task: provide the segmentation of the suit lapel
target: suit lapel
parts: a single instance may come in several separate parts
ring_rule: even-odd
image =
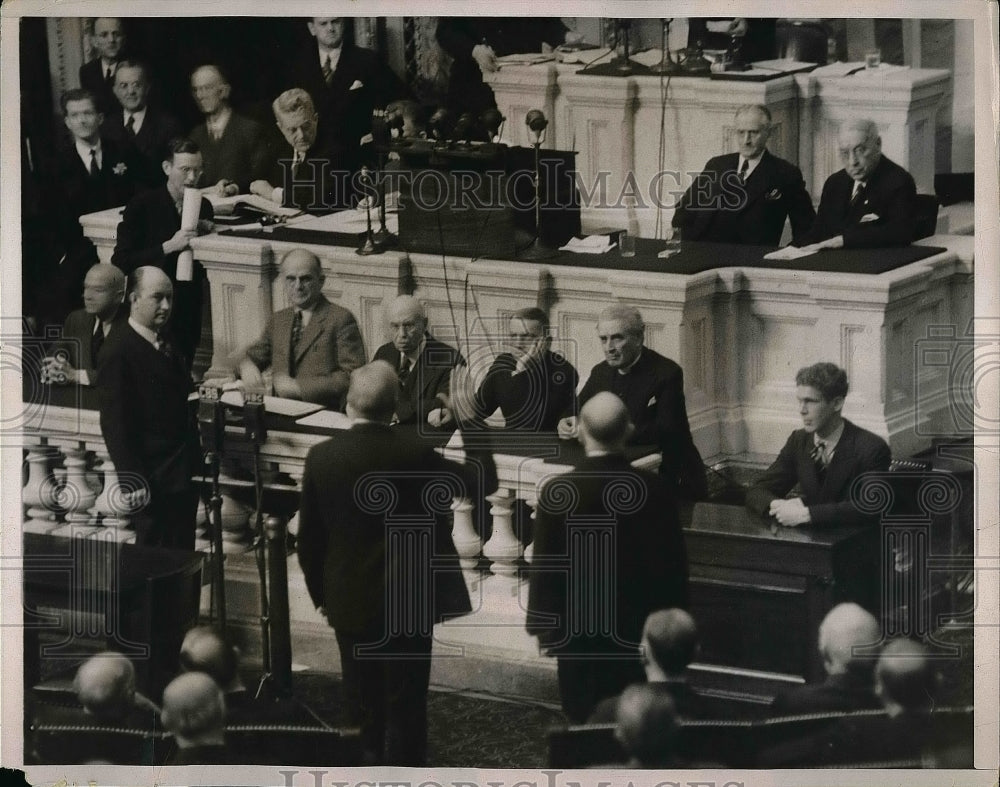
[[[297,365],[305,353],[309,348],[320,336],[323,332],[326,321],[329,315],[329,308],[325,301],[321,301],[313,312],[308,325],[304,327],[297,347],[296,348],[295,361]],[[289,341],[290,339],[290,326],[289,328]]]
[[[747,196],[747,206],[761,199],[762,199],[771,181],[771,173],[769,155],[765,150],[759,163],[748,178],[744,186]]]

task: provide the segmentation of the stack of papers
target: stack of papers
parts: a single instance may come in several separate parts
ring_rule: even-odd
[[[512,65],[516,64],[527,65],[549,62],[555,60],[555,53],[523,53],[506,55],[497,58],[498,65]]]
[[[313,414],[297,420],[296,424],[306,427],[315,427],[333,429],[348,429],[352,426],[352,421],[346,414],[330,410],[321,410]]]
[[[611,49],[607,47],[583,50],[579,51],[566,52],[560,51],[559,56],[560,61],[567,64],[576,63],[587,65],[596,62],[610,61]]]
[[[604,235],[592,235],[581,238],[574,237],[566,244],[559,249],[561,250],[586,254],[601,254],[605,253],[617,245],[615,242],[611,241],[610,236]]]
[[[367,214],[366,210],[349,209],[323,216],[309,217],[297,223],[298,229],[354,234],[365,232],[367,228]],[[389,232],[398,233],[398,214],[391,212],[387,212],[386,219],[386,225]],[[371,211],[373,230],[379,230],[379,215],[377,207]]]
[[[764,259],[784,261],[794,260],[815,254],[816,250],[810,250],[808,246],[800,248],[792,246],[787,246],[764,255]]]

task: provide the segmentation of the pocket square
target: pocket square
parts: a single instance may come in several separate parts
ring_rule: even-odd
[[[880,216],[874,213],[868,213],[861,217],[858,223],[866,223],[875,221],[879,220]]]
[[[765,201],[776,201],[782,199],[782,192],[776,188],[772,189],[765,194]]]
[[[351,91],[359,89],[363,87],[363,83],[359,80],[355,80],[351,85],[349,89]]]
[[[654,394],[653,396],[651,396],[646,406],[648,407],[655,406],[657,402],[657,398]]]

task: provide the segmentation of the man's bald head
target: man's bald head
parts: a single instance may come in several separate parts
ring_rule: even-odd
[[[878,622],[871,614],[855,603],[843,603],[833,608],[821,622],[818,635],[818,647],[823,659],[825,668],[828,674],[841,674],[851,670],[870,671],[874,664],[874,659],[856,655],[856,651],[861,647],[878,643],[881,637]]]
[[[161,715],[161,720],[165,728],[173,733],[181,747],[210,743],[222,743],[225,729],[225,703],[222,691],[209,675],[199,672],[181,674],[169,683],[164,691]]]
[[[351,373],[350,384],[346,398],[347,415],[353,418],[385,423],[390,423],[396,409],[399,383],[397,374],[388,362],[378,360],[356,369]]]
[[[110,720],[120,719],[134,705],[135,691],[135,669],[129,659],[119,653],[107,651],[98,654],[90,658],[79,667],[74,680],[74,687],[78,700],[87,712],[99,718]]]
[[[684,610],[676,608],[653,611],[645,621],[642,638],[642,645],[645,649],[644,655],[669,676],[682,674],[693,659],[697,650],[698,640],[697,626],[692,616]]]
[[[621,451],[633,431],[633,427],[626,407],[620,398],[609,392],[600,392],[587,401],[580,411],[579,424],[581,441],[586,450]]]
[[[928,710],[933,706],[937,683],[937,677],[926,647],[920,643],[909,639],[897,639],[887,644],[882,651],[875,670],[875,692],[890,715],[894,716],[903,711]]]
[[[617,707],[617,724],[615,735],[631,758],[642,767],[653,767],[661,763],[669,762],[673,756],[677,725],[677,713],[675,704],[669,692],[663,690],[660,684],[648,683],[629,686],[621,693]]]
[[[221,634],[210,626],[199,626],[188,631],[184,638],[180,652],[180,665],[183,672],[204,672],[214,679],[223,690],[227,690],[238,679],[238,657],[235,648],[229,644]]]
[[[153,266],[144,266],[133,271],[130,298],[131,310],[130,317],[141,325],[154,331],[161,330],[169,318],[172,309],[173,297],[173,286],[168,276],[160,268]]]
[[[91,267],[85,276],[83,294],[84,306],[87,313],[108,321],[116,312],[124,297],[126,282],[125,274],[116,266],[109,264],[98,264]]]

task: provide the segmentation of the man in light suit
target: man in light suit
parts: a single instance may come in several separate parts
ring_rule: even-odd
[[[791,221],[793,241],[803,236],[812,226],[815,213],[800,170],[792,164],[771,154],[766,147],[772,128],[770,111],[764,105],[746,105],[737,110],[734,123],[739,152],[715,157],[708,161],[703,172],[696,177],[679,202],[672,220],[673,226],[680,231],[683,240],[692,240],[774,246],[779,244],[786,217]]]
[[[193,386],[183,358],[166,329],[172,310],[173,287],[165,271],[148,265],[133,271],[129,297],[131,312],[126,327],[101,353],[97,385],[101,430],[118,478],[136,513],[132,516],[138,545],[194,549],[197,494],[191,479],[201,460],[193,409],[187,400]]]
[[[845,420],[841,414],[848,388],[847,374],[832,363],[818,363],[799,370],[796,376],[797,396],[803,428],[793,432],[775,461],[749,490],[746,499],[746,507],[760,516],[773,516],[781,526],[866,524],[871,520],[859,511],[850,498],[850,489],[855,479],[868,471],[887,471],[891,458],[890,449],[882,438]],[[784,496],[796,487],[800,494],[787,500]]]
[[[427,737],[426,705],[434,624],[472,611],[450,532],[447,507],[453,496],[466,494],[462,468],[442,458],[431,446],[409,431],[389,427],[397,405],[398,381],[390,364],[378,360],[353,372],[346,400],[346,412],[354,421],[352,427],[311,448],[305,460],[299,516],[298,553],[310,598],[334,628],[341,657],[349,714],[360,721],[364,763],[417,767],[425,765]]]
[[[463,360],[456,349],[436,339],[427,332],[427,318],[423,304],[412,295],[399,295],[389,304],[387,315],[393,339],[376,350],[373,360],[384,360],[396,369],[399,380],[399,394],[395,419],[399,424],[428,424],[436,428],[451,426],[455,423],[450,411],[442,407],[441,395],[448,395],[452,369]]]
[[[365,363],[364,347],[356,320],[348,310],[327,300],[322,293],[324,277],[319,259],[312,252],[294,248],[286,254],[281,264],[281,274],[284,278],[290,306],[273,314],[261,337],[234,359],[235,371],[248,389],[267,388],[261,371],[270,368],[273,372],[271,387],[277,396],[320,404],[329,409],[341,409],[352,371]]]
[[[116,72],[124,51],[126,40],[122,19],[117,18],[99,17],[94,19],[91,40],[99,56],[82,65],[79,70],[79,79],[80,87],[92,93],[95,97],[99,111],[107,113],[113,111],[116,105],[113,89]]]
[[[883,155],[878,127],[873,120],[858,120],[844,124],[838,136],[838,153],[844,168],[830,175],[824,184],[815,223],[798,245],[807,245],[816,250],[827,248],[868,248],[909,245],[913,241],[916,188],[913,178],[906,170]]]
[[[600,700],[620,693],[627,685],[645,679],[639,651],[644,620],[653,609],[688,606],[688,564],[674,494],[655,473],[634,469],[624,456],[624,447],[633,428],[624,402],[607,390],[596,394],[583,405],[579,419],[579,435],[587,456],[571,473],[548,478],[540,485],[526,626],[549,655],[557,656],[557,671],[562,708],[572,723],[584,723]]]
[[[48,378],[57,384],[75,384],[87,386],[96,384],[99,355],[105,344],[115,336],[127,322],[128,308],[122,304],[125,293],[126,277],[120,269],[110,264],[97,264],[90,268],[84,280],[84,308],[70,313],[64,325],[62,340],[57,343],[52,357],[45,360]]]

